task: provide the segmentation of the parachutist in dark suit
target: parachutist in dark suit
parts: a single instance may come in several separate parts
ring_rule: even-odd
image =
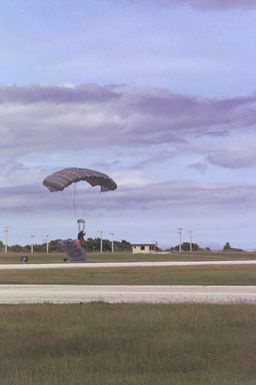
[[[79,241],[79,243],[82,244],[80,245],[84,247],[85,245],[85,241],[84,236],[87,234],[82,230],[80,231],[79,232],[77,237]]]

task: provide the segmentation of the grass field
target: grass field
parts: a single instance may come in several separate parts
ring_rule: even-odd
[[[256,307],[252,305],[113,305],[98,304],[82,305],[16,305],[0,306],[0,333],[1,337],[0,360],[1,385],[145,385],[255,385],[256,371]]]
[[[183,266],[161,267],[147,267],[129,268],[125,267],[105,268],[80,268],[58,269],[28,270],[0,270],[0,284],[95,284],[99,285],[104,284],[132,284],[145,285],[149,284],[154,285],[256,285],[256,265],[210,265],[208,266]]]
[[[256,252],[241,252],[231,253],[233,252],[219,253],[210,252],[206,253],[200,252],[186,253],[178,254],[180,253],[157,254],[143,254],[121,253],[98,253],[88,253],[87,258],[87,262],[116,262],[153,261],[185,261],[230,260],[256,259]],[[58,263],[63,262],[63,259],[67,256],[63,253],[36,253],[32,254],[28,253],[6,253],[8,254],[0,253],[0,263],[20,263],[20,255],[27,255],[29,258],[29,263]]]
[[[0,305],[0,385],[184,385],[255,385],[256,371],[256,305],[161,305],[129,304],[110,305],[102,303],[92,303],[80,305]],[[225,266],[197,266],[121,268],[98,268],[83,269],[79,268],[34,270],[12,270],[0,271],[0,284],[22,283],[27,284],[120,284],[243,285],[256,285],[256,266],[243,265]],[[141,255],[123,254],[95,254],[88,254],[88,262],[137,261],[217,260],[248,259],[256,259],[256,253],[229,253]],[[37,254],[29,255],[29,263],[62,262],[65,254]],[[0,263],[20,263],[19,254],[1,254]]]

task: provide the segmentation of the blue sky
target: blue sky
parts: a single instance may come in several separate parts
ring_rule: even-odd
[[[118,190],[99,199],[89,192],[85,207],[88,236],[95,236],[101,228],[107,238],[112,231],[118,239],[127,239],[133,242],[148,242],[157,241],[164,246],[177,244],[177,227],[184,227],[184,241],[188,238],[187,230],[193,230],[194,241],[206,245],[222,245],[228,240],[234,247],[255,248],[255,154],[256,132],[255,122],[256,48],[255,1],[220,0],[163,0],[13,1],[2,0],[0,4],[0,127],[1,149],[0,195],[1,225],[10,225],[10,243],[29,243],[31,233],[36,234],[39,243],[47,233],[52,239],[76,236],[75,217],[62,200],[46,191],[40,182],[46,175],[61,168],[74,166],[92,168],[108,173],[118,183]]]

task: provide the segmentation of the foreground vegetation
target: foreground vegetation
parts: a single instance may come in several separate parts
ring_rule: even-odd
[[[124,284],[153,285],[256,285],[256,265],[207,265],[205,266],[183,266],[161,267],[136,267],[129,268],[125,267],[105,268],[74,268],[62,269],[16,270],[0,270],[0,284],[91,284],[95,285],[108,284],[116,284],[120,285]]]
[[[0,305],[0,332],[1,336],[0,363],[1,385],[93,385],[207,385],[254,385],[256,376],[256,307],[252,305],[123,305],[111,305],[98,303],[82,305]]]
[[[107,252],[101,253],[93,252],[87,254],[87,262],[125,262],[148,261],[186,261],[229,260],[256,260],[256,252],[192,252],[194,253],[185,252],[180,254],[176,252],[169,253],[147,254],[133,254],[130,252],[114,252],[116,253]],[[67,256],[63,253],[58,252],[46,253],[18,253],[8,252],[7,254],[3,253],[0,253],[0,263],[20,263],[20,259],[22,255],[28,256],[28,263],[63,263],[63,259]]]

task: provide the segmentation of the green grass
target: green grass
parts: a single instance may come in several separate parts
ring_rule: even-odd
[[[117,284],[160,285],[256,285],[256,265],[207,265],[205,266],[183,266],[161,267],[136,267],[129,268],[125,267],[107,268],[81,268],[30,270],[0,270],[0,284],[97,284]]]
[[[87,262],[104,262],[149,261],[186,261],[217,260],[256,259],[256,253],[250,252],[239,252],[235,253],[229,252],[216,253],[212,252],[205,253],[201,252],[186,253],[178,254],[180,253],[158,254],[143,254],[121,253],[98,253],[88,253],[87,258]],[[20,263],[20,255],[27,255],[29,258],[29,263],[62,263],[66,255],[63,253],[36,253],[32,254],[28,253],[0,253],[0,263]]]
[[[256,306],[250,305],[126,305],[111,305],[98,303],[83,305],[0,305],[0,361],[1,385],[157,385],[255,385],[256,371]]]

